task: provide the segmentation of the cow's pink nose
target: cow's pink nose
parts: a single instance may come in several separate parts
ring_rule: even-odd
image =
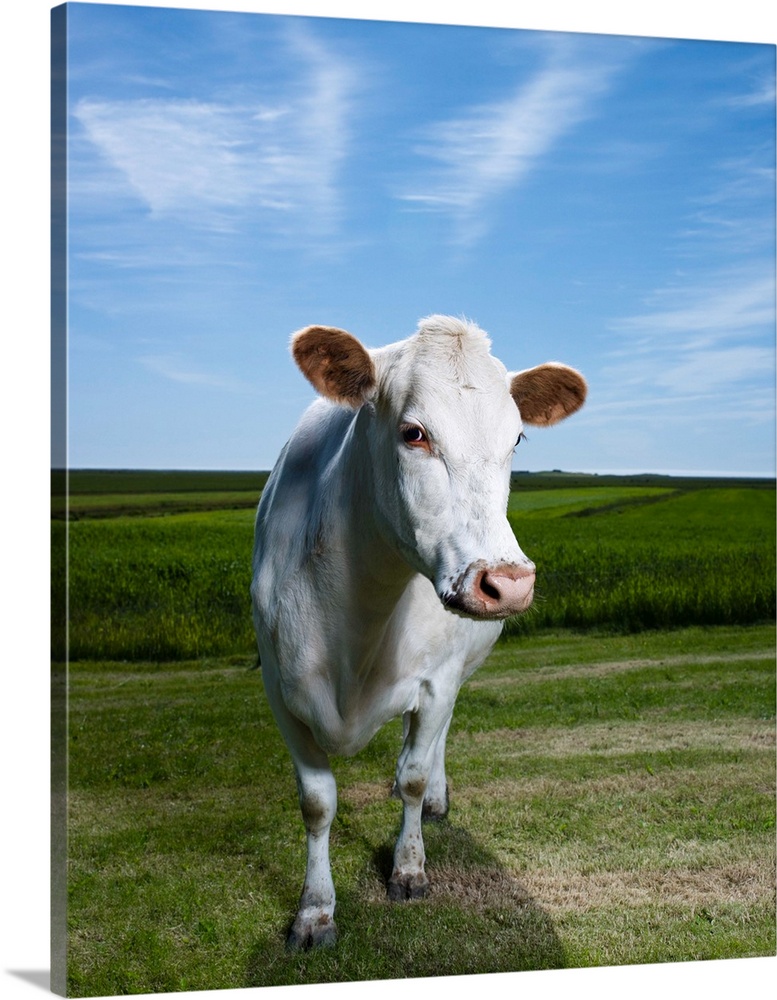
[[[527,560],[524,564],[506,563],[493,566],[484,565],[483,562],[473,563],[459,579],[453,590],[444,596],[444,604],[451,610],[474,618],[499,619],[525,611],[532,603],[535,578],[534,565]]]
[[[533,569],[512,564],[491,568],[487,568],[478,574],[474,581],[473,591],[476,600],[483,603],[487,613],[505,616],[525,611],[532,603],[535,578],[535,573]]]

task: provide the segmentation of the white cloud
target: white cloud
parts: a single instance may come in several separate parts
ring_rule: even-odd
[[[732,96],[726,100],[726,104],[731,107],[738,108],[744,108],[774,105],[775,101],[775,83],[773,78],[760,81],[754,89],[746,93]]]
[[[582,67],[570,64],[563,67],[553,65],[540,72],[504,101],[477,106],[465,111],[458,117],[430,125],[416,153],[437,164],[410,190],[403,192],[398,198],[417,209],[449,212],[455,219],[459,243],[471,243],[481,236],[484,229],[483,210],[504,192],[520,184],[564,135],[591,114],[594,99],[604,91],[612,71],[606,64]]]
[[[679,250],[685,259],[709,260],[714,253],[740,257],[756,254],[773,255],[774,239],[774,219],[773,206],[775,175],[773,142],[766,142],[744,150],[740,156],[728,158],[712,165],[716,182],[712,188],[692,199],[693,211],[687,218],[688,225],[679,233]]]
[[[238,213],[268,212],[276,216],[299,212],[310,226],[328,227],[338,212],[337,173],[347,154],[349,136],[348,119],[353,78],[348,66],[331,58],[317,41],[298,34],[291,45],[301,64],[300,85],[292,88],[283,102],[263,99],[237,101],[160,98],[119,101],[81,99],[73,112],[88,138],[154,215],[173,216],[209,228],[231,228]],[[105,174],[96,177],[97,184],[105,184]]]
[[[688,202],[690,211],[677,235],[673,257],[681,264],[672,285],[652,292],[642,309],[611,321],[609,329],[619,335],[619,342],[609,351],[599,375],[604,388],[591,414],[592,423],[616,422],[625,427],[648,425],[667,437],[668,447],[673,448],[676,440],[695,441],[702,450],[715,440],[730,441],[732,422],[762,434],[775,425],[775,296],[773,206],[774,177],[773,146],[760,140],[744,146],[736,156],[726,156],[710,163],[711,186]],[[741,106],[774,102],[774,89],[763,88],[731,103]],[[737,454],[747,468],[746,447]]]
[[[682,391],[698,393],[707,393],[721,390],[734,383],[753,378],[758,379],[773,372],[775,358],[773,349],[752,345],[744,345],[712,350],[689,352],[674,364],[659,372],[656,379],[658,385],[677,392]]]
[[[620,343],[608,353],[598,376],[602,388],[596,395],[588,416],[593,425],[616,421],[629,425],[647,420],[655,427],[676,434],[692,434],[704,426],[724,427],[731,418],[750,426],[773,424],[775,410],[774,277],[763,261],[752,263],[752,273],[740,270],[708,276],[704,283],[664,290],[653,295],[654,309],[614,321],[610,328],[621,333]]]
[[[171,381],[193,386],[216,389],[239,393],[254,392],[256,387],[241,380],[228,375],[224,375],[214,372],[199,370],[193,367],[178,355],[145,355],[136,359],[146,369],[154,374]]]
[[[673,308],[662,308],[614,321],[610,326],[615,330],[660,336],[707,333],[709,342],[723,335],[742,333],[774,322],[774,277],[760,275],[752,278],[739,276],[735,281],[721,277],[704,287],[657,293],[657,301],[670,296],[684,303]]]
[[[774,414],[774,352],[771,348],[747,345],[714,351],[683,352],[677,355],[655,356],[603,367],[598,375],[591,379],[596,388],[587,407],[588,416],[605,416],[608,420],[617,419],[617,414],[625,414],[651,408],[659,410],[673,420],[679,411],[696,412],[712,405],[720,411],[728,408],[729,401],[735,397],[739,400],[737,409],[748,409],[754,412]]]

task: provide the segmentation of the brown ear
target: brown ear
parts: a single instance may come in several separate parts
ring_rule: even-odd
[[[587,392],[586,381],[579,372],[567,366],[551,362],[517,373],[511,379],[510,390],[525,424],[536,426],[548,426],[556,423],[577,411],[584,403]]]
[[[312,326],[293,334],[291,349],[295,361],[305,376],[319,393],[336,402],[358,407],[371,395],[376,383],[374,366],[368,352],[357,339],[345,331],[336,328]]]

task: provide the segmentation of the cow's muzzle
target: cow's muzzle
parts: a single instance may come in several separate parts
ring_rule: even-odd
[[[491,566],[481,561],[471,564],[443,597],[444,604],[450,610],[469,617],[484,619],[501,619],[527,610],[532,603],[535,578],[535,566],[527,560],[524,564],[507,563]]]

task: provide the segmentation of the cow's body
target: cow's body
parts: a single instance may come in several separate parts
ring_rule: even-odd
[[[313,326],[294,337],[294,357],[314,386],[327,397],[310,406],[281,455],[265,489],[257,514],[252,591],[255,622],[267,695],[294,762],[308,841],[308,865],[300,906],[289,941],[301,947],[334,941],[334,889],[329,868],[328,837],[336,806],[336,791],[327,755],[357,753],[389,719],[404,716],[405,739],[396,769],[396,789],[405,807],[388,891],[391,898],[409,898],[427,891],[420,818],[446,814],[445,740],[456,696],[463,681],[482,663],[500,633],[503,618],[531,604],[535,568],[520,550],[505,517],[512,452],[524,421],[537,424],[552,424],[580,406],[586,393],[582,377],[564,366],[549,365],[511,376],[489,353],[489,341],[477,327],[444,317],[429,317],[413,338],[370,353],[345,332]]]

